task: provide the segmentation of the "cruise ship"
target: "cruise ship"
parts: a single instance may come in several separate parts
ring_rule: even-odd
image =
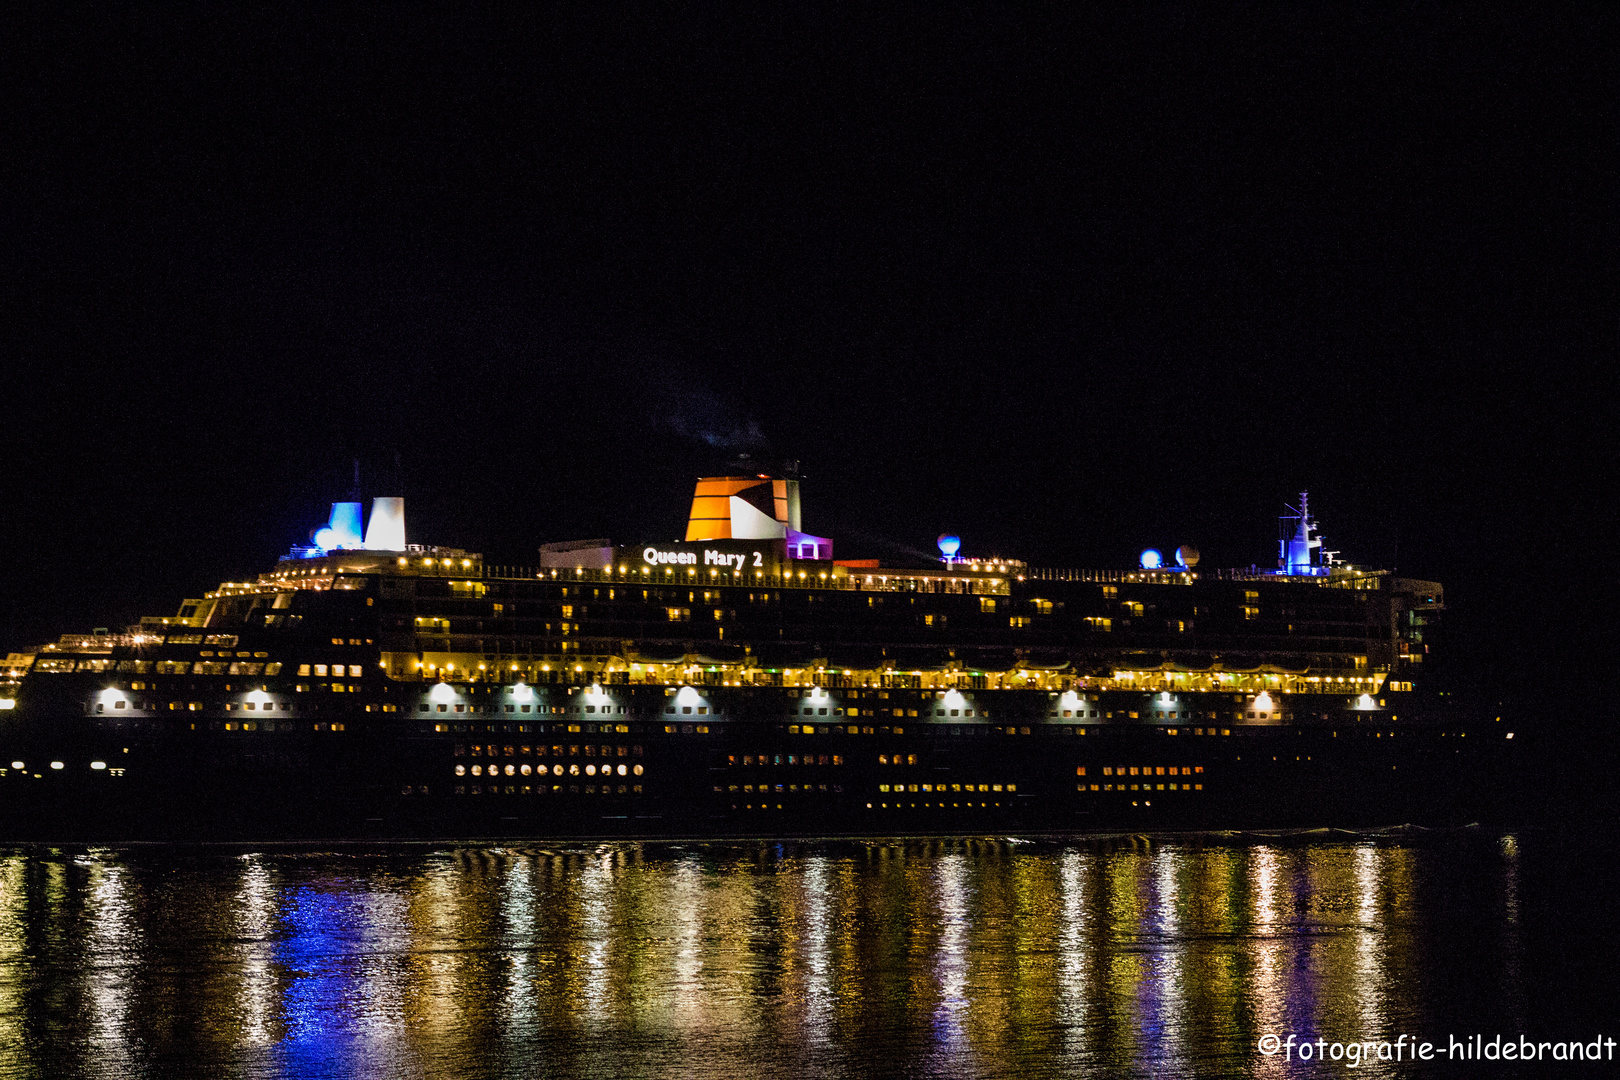
[[[1442,585],[1342,562],[1324,546],[1304,493],[1283,518],[1275,566],[1206,570],[1194,546],[1144,550],[1134,566],[1110,569],[1038,568],[1016,558],[974,558],[957,536],[939,536],[937,558],[838,558],[832,539],[804,531],[796,467],[763,472],[748,462],[697,481],[683,540],[623,545],[604,539],[544,543],[531,566],[488,565],[478,552],[408,543],[401,498],[338,502],[311,540],[250,581],[229,582],[118,632],[95,630],[8,657],[0,679],[0,841],[21,842],[214,841],[957,834],[1458,824],[1499,815],[1517,747],[1511,721],[1458,707],[1428,684],[1444,600]]]

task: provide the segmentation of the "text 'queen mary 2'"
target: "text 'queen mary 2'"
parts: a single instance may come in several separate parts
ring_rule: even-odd
[[[956,537],[940,537],[941,559],[906,565],[834,557],[832,540],[801,531],[798,479],[756,473],[699,480],[684,541],[617,547],[605,539],[543,546],[535,567],[488,567],[477,553],[406,543],[402,500],[378,498],[362,531],[362,504],[336,503],[328,526],[252,582],[230,583],[119,633],[78,634],[9,659],[0,694],[0,841],[893,834],[1461,823],[1491,817],[1516,745],[1499,718],[1454,716],[1423,684],[1443,595],[1440,585],[1336,562],[1321,546],[1305,500],[1285,522],[1277,569],[1199,570],[1196,550],[1146,551],[1136,570],[1060,570],[961,555]]]

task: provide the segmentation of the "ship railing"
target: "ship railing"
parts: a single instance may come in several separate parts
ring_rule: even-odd
[[[1185,572],[1142,570],[1102,570],[1030,567],[1026,570],[1023,576],[1033,581],[1108,583],[1191,584],[1196,577],[1193,573]]]
[[[1335,569],[1328,574],[1292,575],[1251,567],[1241,568],[1217,569],[1203,572],[1202,576],[1212,580],[1302,584],[1320,588],[1338,588],[1356,590],[1377,590],[1383,587],[1382,580],[1390,574],[1383,570]]]
[[[110,654],[115,647],[141,647],[163,643],[162,635],[143,633],[127,634],[63,634],[57,642],[44,645],[40,652],[69,652],[77,654]]]
[[[715,585],[827,591],[967,594],[976,595],[1009,595],[1011,581],[1005,577],[960,574],[898,571],[854,572],[835,575],[827,571],[810,570],[784,574],[751,573],[708,568],[662,568],[645,573],[639,568],[552,568],[508,566],[484,566],[484,580],[532,580],[642,584],[650,586],[679,585]]]
[[[1378,590],[1382,576],[1387,576],[1388,571],[1338,570],[1326,575],[1285,575],[1257,568],[1215,569],[1203,571],[1104,570],[1031,567],[1022,575],[1031,581],[1073,582],[1111,584],[1126,583],[1171,584],[1189,585],[1200,579],[1242,582],[1276,582],[1305,584],[1317,587]]]

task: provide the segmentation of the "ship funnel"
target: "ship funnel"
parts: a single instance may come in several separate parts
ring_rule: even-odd
[[[316,533],[314,539],[316,546],[328,551],[344,548],[358,548],[362,546],[361,527],[362,504],[358,502],[339,502],[333,504],[328,525]]]
[[[403,497],[378,497],[373,500],[372,511],[365,535],[364,546],[368,550],[405,551],[406,539]]]

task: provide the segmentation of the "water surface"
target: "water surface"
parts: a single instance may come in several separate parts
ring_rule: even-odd
[[[7,1076],[714,1076],[1115,1076],[1480,1075],[1478,1065],[1301,1066],[1256,1052],[1265,1033],[1344,1040],[1523,1031],[1541,1039],[1586,1037],[1612,1015],[1614,936],[1601,877],[1606,858],[1554,837],[1469,831],[1439,835],[1108,838],[1036,843],[995,839],[287,850],[153,849],[0,851],[0,1072]]]

